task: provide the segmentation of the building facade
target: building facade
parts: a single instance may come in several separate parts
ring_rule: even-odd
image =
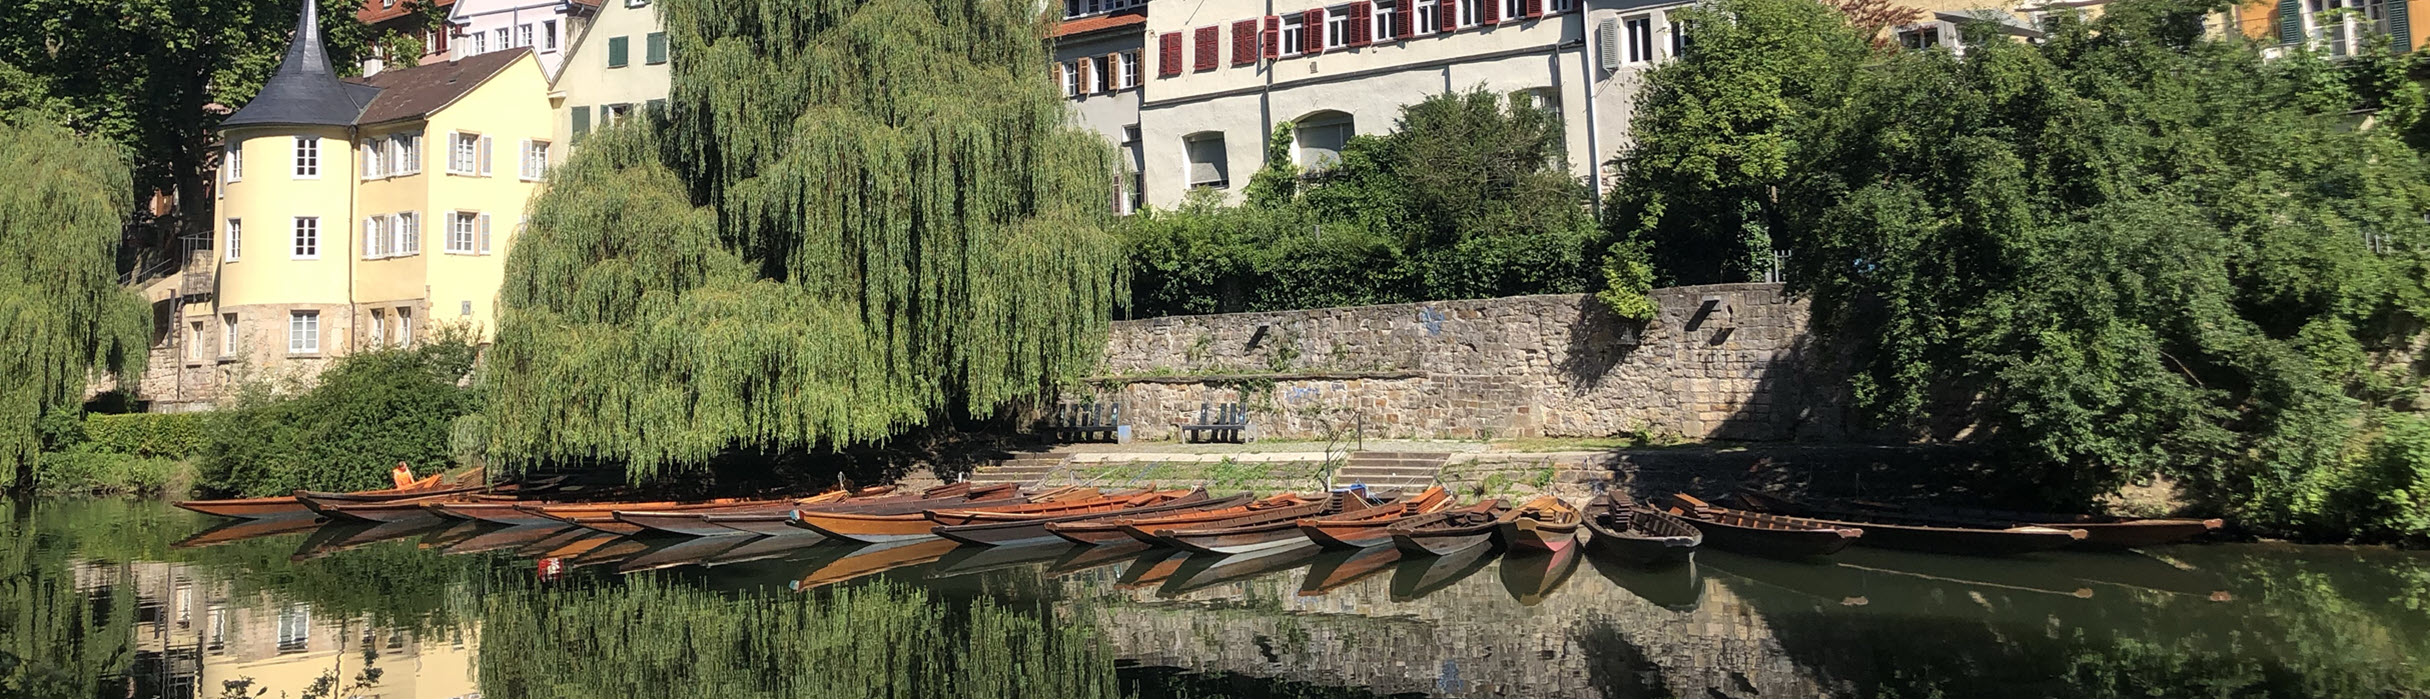
[[[595,0],[455,0],[450,9],[448,23],[452,35],[447,55],[459,59],[491,53],[528,49],[546,76],[556,76],[563,62],[569,38],[580,34],[576,21],[596,9]]]
[[[1074,124],[1097,133],[1119,149],[1124,169],[1117,177],[1111,201],[1116,212],[1129,213],[1139,206],[1143,173],[1140,102],[1148,71],[1145,54],[1146,0],[1065,0],[1063,19],[1053,35],[1053,65],[1048,69],[1070,105],[1070,117]]]
[[[656,5],[648,0],[606,0],[567,52],[563,65],[552,83],[549,97],[554,109],[552,128],[556,142],[573,144],[594,129],[651,109],[662,108],[670,88],[671,67],[666,38]],[[552,156],[562,160],[563,151]]]
[[[306,11],[281,66],[257,97],[223,123],[224,151],[211,266],[187,270],[183,294],[171,313],[180,342],[170,343],[178,397],[145,391],[151,401],[208,402],[226,384],[251,378],[311,377],[333,359],[359,349],[410,345],[442,325],[462,326],[481,341],[490,337],[505,258],[552,150],[544,77],[531,51],[494,52],[342,81],[334,77],[312,21],[313,1],[306,0]]]

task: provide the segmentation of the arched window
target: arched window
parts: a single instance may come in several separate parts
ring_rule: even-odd
[[[1328,169],[1340,161],[1340,152],[1355,132],[1353,118],[1347,114],[1331,110],[1308,115],[1296,120],[1296,160],[1298,165],[1309,170]]]

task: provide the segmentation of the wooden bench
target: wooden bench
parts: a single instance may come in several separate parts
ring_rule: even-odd
[[[1180,424],[1175,427],[1185,435],[1185,442],[1199,442],[1202,432],[1206,442],[1248,442],[1250,425],[1245,404],[1234,402],[1215,404],[1202,403],[1197,422]]]
[[[1058,442],[1124,441],[1126,431],[1122,429],[1122,405],[1118,402],[1103,403],[1066,401],[1060,403],[1052,416],[1049,431],[1053,438]]]

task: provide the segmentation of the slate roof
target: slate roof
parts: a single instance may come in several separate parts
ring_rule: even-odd
[[[377,97],[371,100],[354,123],[371,124],[423,116],[452,103],[529,53],[529,48],[516,48],[412,67],[384,70],[370,77],[354,79],[349,85],[367,87],[377,91]]]
[[[320,37],[316,0],[304,0],[304,6],[288,48],[278,68],[259,93],[241,109],[221,123],[223,127],[258,125],[352,125],[368,100],[364,91],[348,87],[336,77]]]

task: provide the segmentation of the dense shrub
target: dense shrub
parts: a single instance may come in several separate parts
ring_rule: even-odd
[[[159,414],[138,413],[114,415],[88,414],[80,425],[84,445],[93,451],[108,452],[144,457],[186,457],[200,454],[204,447],[208,417],[204,414]]]
[[[193,465],[189,462],[161,457],[136,456],[128,454],[79,448],[63,452],[45,453],[36,468],[36,486],[44,493],[75,494],[159,494],[173,486],[188,482]]]
[[[225,407],[211,415],[201,475],[203,485],[214,490],[249,495],[280,493],[297,489],[352,490],[385,486],[389,468],[402,460],[422,474],[451,463],[450,432],[454,421],[474,408],[473,390],[461,385],[471,366],[470,341],[458,334],[442,333],[416,348],[366,351],[342,358],[319,376],[317,385],[308,391],[283,394],[261,385],[247,386]]]

